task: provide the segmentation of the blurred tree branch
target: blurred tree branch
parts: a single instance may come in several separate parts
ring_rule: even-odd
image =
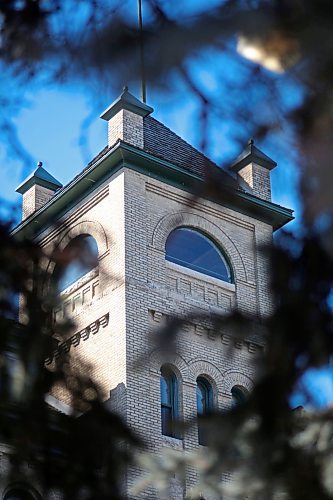
[[[200,103],[201,147],[205,148],[209,135],[207,124],[211,113],[217,113],[237,123],[241,134],[243,130],[261,138],[281,132],[292,136],[297,147],[301,179],[304,230],[302,236],[282,235],[280,244],[272,251],[272,287],[277,303],[276,312],[261,325],[266,332],[267,348],[261,362],[258,383],[246,404],[229,412],[207,417],[207,426],[212,436],[209,460],[202,461],[200,454],[183,458],[202,470],[202,483],[195,494],[206,488],[236,499],[245,496],[255,499],[281,498],[306,500],[333,498],[332,409],[318,413],[290,412],[290,397],[303,375],[309,368],[327,365],[333,356],[332,307],[331,298],[333,277],[332,173],[333,45],[333,4],[328,0],[224,1],[195,15],[188,9],[182,17],[171,3],[154,0],[146,2],[150,9],[144,34],[148,76],[153,85],[164,87],[175,70]],[[92,388],[96,397],[90,404],[98,416],[94,425],[106,424],[102,429],[108,434],[114,428],[107,443],[111,450],[104,450],[108,467],[100,483],[100,464],[95,445],[101,445],[97,429],[87,450],[83,450],[80,441],[85,430],[85,422],[53,414],[45,407],[44,398],[54,378],[67,376],[62,370],[51,376],[42,369],[50,338],[40,334],[49,328],[48,320],[51,304],[27,283],[36,278],[27,262],[34,261],[34,272],[40,268],[40,250],[28,242],[17,244],[10,239],[8,226],[1,228],[2,249],[0,254],[2,339],[0,347],[3,359],[14,334],[12,323],[2,319],[13,308],[9,297],[18,292],[26,295],[27,314],[30,319],[16,348],[24,370],[33,374],[30,390],[31,400],[13,404],[5,390],[0,413],[2,438],[16,447],[15,461],[20,465],[37,455],[34,465],[45,482],[45,488],[63,487],[67,498],[78,498],[83,484],[89,489],[92,498],[107,498],[111,487],[120,498],[119,471],[115,458],[123,450],[122,465],[128,458],[118,441],[124,440],[132,446],[137,442],[125,425],[101,406],[96,386]],[[11,71],[14,78],[32,81],[45,73],[50,81],[109,81],[116,87],[139,78],[138,46],[140,34],[135,21],[118,2],[90,1],[78,2],[2,0],[0,4],[0,64]],[[191,71],[191,64],[210,51],[217,57],[232,57],[237,71],[233,74],[223,73],[218,90],[213,93],[199,84]],[[4,112],[1,127],[17,153],[24,156],[8,117]],[[63,472],[69,462],[77,464],[67,483],[57,483],[53,471]],[[160,466],[167,481],[179,466],[179,458]],[[233,321],[236,329],[258,319],[233,316],[219,321]],[[41,442],[27,439],[39,424],[44,431]],[[235,472],[232,483],[220,483],[221,472]],[[84,390],[75,394],[80,403],[85,402]],[[93,464],[93,473],[85,479],[86,466]],[[91,380],[84,379],[79,387],[91,388]],[[12,419],[20,423],[19,430],[13,430]],[[12,106],[3,96],[3,108]],[[178,326],[174,323],[172,332],[175,336]],[[298,96],[290,100],[289,91]],[[15,391],[19,391],[19,379]]]

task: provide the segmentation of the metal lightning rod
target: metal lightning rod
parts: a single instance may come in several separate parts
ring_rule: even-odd
[[[146,103],[146,85],[145,74],[144,53],[144,39],[143,32],[142,11],[142,0],[138,0],[138,21],[140,36],[140,55],[141,77],[141,96],[142,102]]]

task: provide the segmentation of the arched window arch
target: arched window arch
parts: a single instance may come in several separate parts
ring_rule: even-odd
[[[160,383],[161,418],[161,429],[163,435],[174,437],[179,437],[176,428],[176,421],[178,417],[178,401],[179,399],[178,382],[175,374],[169,366],[162,366],[161,370]]]
[[[203,426],[200,417],[204,416],[213,410],[214,403],[213,396],[213,389],[210,383],[205,377],[199,376],[196,381],[196,400],[197,404],[198,426],[198,438],[199,444],[203,445],[207,444],[207,441]]]
[[[39,494],[32,488],[29,486],[25,486],[15,485],[17,486],[12,486],[7,489],[3,497],[3,500],[38,500],[41,498]]]
[[[232,407],[236,407],[244,403],[246,400],[248,396],[248,390],[244,387],[240,385],[236,385],[231,388],[232,401]]]
[[[217,278],[230,283],[234,281],[231,267],[226,257],[214,242],[206,235],[200,231],[190,227],[181,227],[173,230],[168,236],[165,247],[166,253],[166,260],[201,273]]]
[[[77,281],[93,269],[98,265],[98,248],[96,240],[91,235],[83,234],[72,239],[68,245],[64,249],[62,253],[63,257],[62,262],[56,266],[55,273],[59,291],[62,291]]]

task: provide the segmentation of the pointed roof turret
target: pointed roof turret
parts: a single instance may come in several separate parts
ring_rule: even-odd
[[[108,121],[116,114],[122,109],[126,109],[134,113],[143,117],[147,116],[154,111],[153,108],[144,103],[138,99],[128,91],[128,87],[125,86],[122,93],[99,117],[107,121]]]
[[[254,139],[249,139],[247,146],[241,154],[236,158],[235,162],[231,165],[231,169],[237,172],[250,163],[254,163],[271,170],[277,166],[277,163],[274,161],[254,145]]]
[[[42,162],[38,162],[37,167],[16,189],[16,192],[23,194],[31,187],[34,185],[42,186],[51,190],[56,191],[57,189],[62,187],[62,184],[56,179],[48,172],[42,167]]]

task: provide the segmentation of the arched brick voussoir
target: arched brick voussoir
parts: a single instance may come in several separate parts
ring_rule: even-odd
[[[154,350],[150,355],[149,363],[150,369],[156,374],[160,374],[160,370],[163,365],[170,365],[171,367],[176,369],[175,373],[178,379],[183,382],[193,381],[189,379],[188,366],[185,360],[178,354],[174,354],[167,356],[162,352],[158,350]]]
[[[61,235],[57,242],[58,249],[62,251],[69,243],[73,239],[83,234],[87,234],[91,236],[95,239],[97,244],[99,257],[101,257],[108,249],[108,241],[106,233],[101,223],[97,221],[82,221],[68,228],[68,230]]]
[[[250,392],[254,388],[254,383],[251,378],[244,374],[235,370],[231,370],[224,373],[222,387],[222,392],[227,395],[231,396],[231,389],[236,385],[242,386]]]
[[[200,358],[201,359],[195,359],[189,362],[189,374],[191,378],[193,383],[196,383],[197,378],[200,376],[207,377],[207,378],[217,390],[219,392],[223,392],[223,378],[222,374],[218,368],[212,363]]]
[[[236,279],[247,281],[247,275],[246,268],[241,255],[231,237],[226,234],[219,226],[202,216],[189,212],[182,211],[164,216],[157,224],[154,229],[151,242],[152,246],[158,250],[165,252],[165,243],[171,231],[181,226],[190,226],[206,233],[214,239],[217,243],[225,252],[231,263],[234,273]]]
[[[97,221],[82,221],[67,228],[60,235],[56,240],[53,250],[63,251],[66,246],[70,243],[70,241],[79,236],[85,234],[92,236],[96,241],[98,249],[98,258],[100,259],[108,251],[109,247],[108,239],[105,231],[102,225]],[[53,273],[54,267],[54,262],[49,261],[47,267],[49,272]]]

